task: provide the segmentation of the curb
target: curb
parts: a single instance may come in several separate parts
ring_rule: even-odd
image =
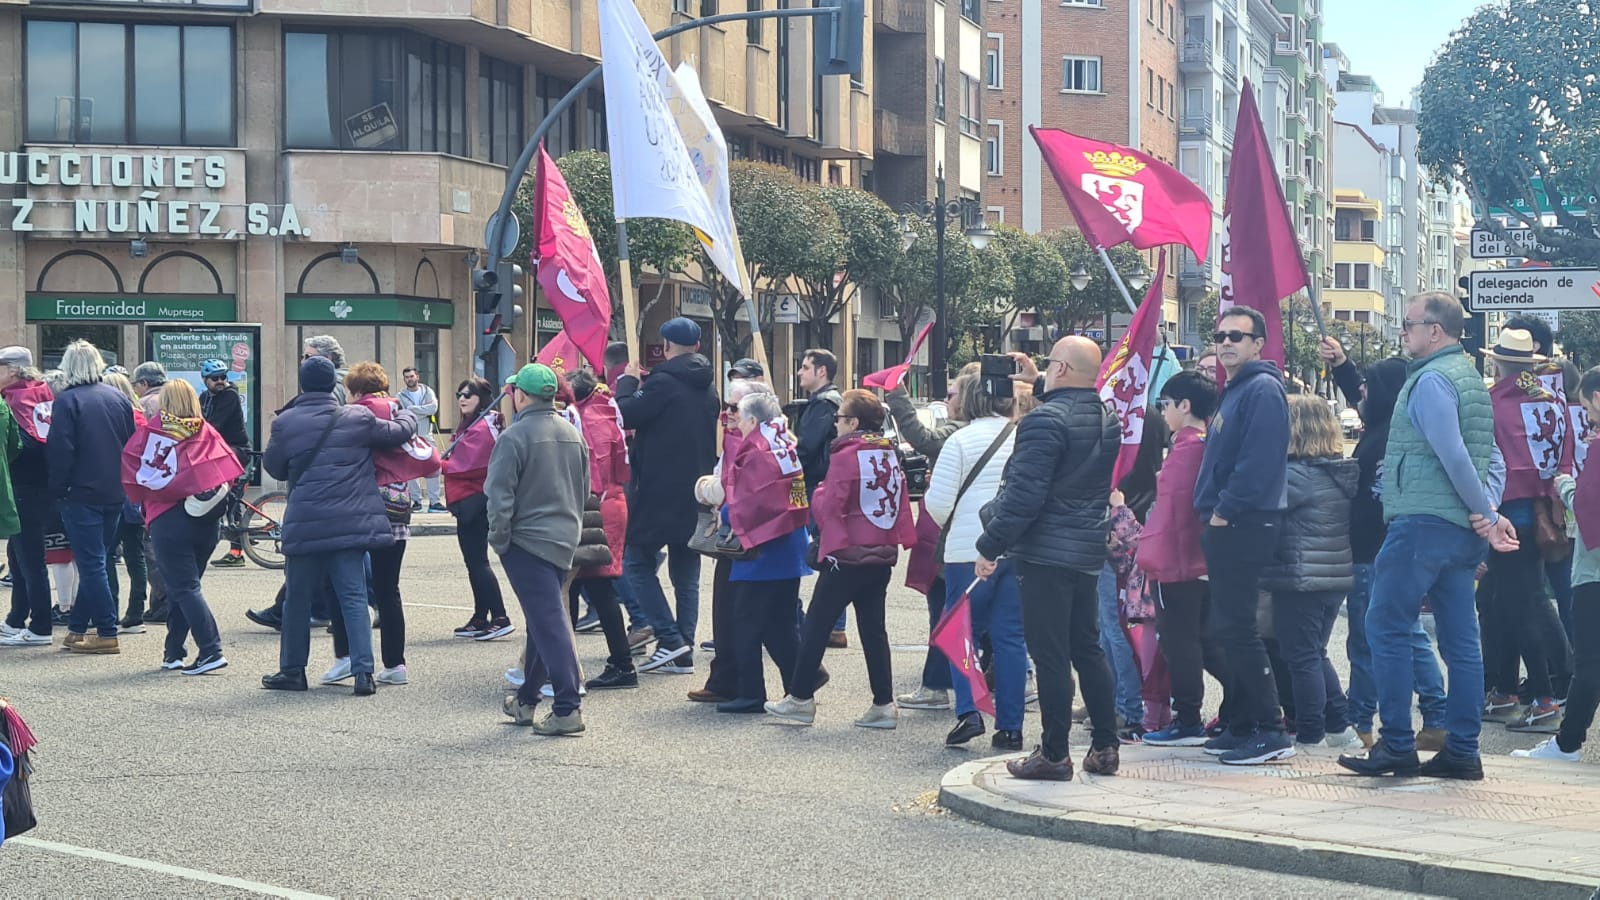
[[[1535,891],[1535,897],[1591,898],[1596,889],[1593,879],[1492,863],[1461,863],[1421,854],[1181,824],[1129,816],[1084,812],[1068,813],[1004,797],[977,785],[977,778],[995,763],[994,758],[966,763],[946,773],[941,782],[938,803],[958,816],[1014,833],[1124,850],[1352,883],[1393,890],[1485,900],[1501,900]]]

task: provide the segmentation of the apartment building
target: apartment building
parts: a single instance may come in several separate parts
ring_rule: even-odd
[[[1380,199],[1367,196],[1362,190],[1338,188],[1334,191],[1335,227],[1332,257],[1335,275],[1332,286],[1324,294],[1323,300],[1331,309],[1332,319],[1361,322],[1383,328],[1387,321],[1392,287],[1384,239],[1384,209]]]
[[[19,152],[0,154],[0,201],[20,214],[0,217],[0,314],[0,330],[33,348],[47,364],[74,338],[92,339],[114,361],[130,364],[154,356],[183,373],[209,354],[232,358],[255,424],[295,392],[294,367],[304,335],[333,333],[353,359],[375,358],[393,371],[415,363],[430,384],[450,383],[472,370],[474,341],[469,277],[512,162],[535,126],[600,57],[596,4],[571,0],[412,0],[40,0],[0,4],[0,143]],[[857,184],[873,148],[870,71],[859,81],[814,78],[809,25],[766,22],[689,31],[662,45],[668,60],[695,64],[736,156],[783,164],[809,180]],[[596,86],[556,123],[547,140],[552,154],[605,145],[605,98]],[[646,0],[640,7],[652,29],[717,11],[717,0]],[[646,319],[646,341],[665,315],[710,313],[690,287],[670,283]],[[512,343],[525,356],[559,325],[547,311],[531,307]]]
[[[1075,226],[1070,213],[1027,130],[1029,126],[1056,127],[1094,138],[1136,147],[1168,163],[1177,165],[1180,106],[1179,49],[1185,25],[1180,0],[980,0],[984,10],[984,176],[982,194],[988,220],[1014,225],[1032,233]],[[1170,280],[1164,321],[1177,326],[1176,280]],[[1112,329],[1125,325],[1127,316],[1118,316]]]

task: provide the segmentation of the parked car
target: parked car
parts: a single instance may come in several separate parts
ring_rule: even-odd
[[[1353,439],[1357,437],[1362,429],[1361,421],[1358,412],[1353,408],[1347,407],[1338,413],[1338,417],[1344,436],[1348,439]]]

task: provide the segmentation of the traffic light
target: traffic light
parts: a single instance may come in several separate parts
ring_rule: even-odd
[[[475,299],[475,309],[478,314],[483,315],[493,314],[500,302],[499,276],[496,271],[485,269],[475,269],[472,273],[472,283]]]
[[[499,333],[513,332],[516,323],[523,314],[522,302],[524,294],[523,284],[524,272],[520,266],[502,259],[496,266],[495,274],[498,290],[497,305],[490,311],[494,314],[493,325]]]
[[[814,73],[819,76],[844,75],[860,78],[863,68],[863,37],[865,25],[865,11],[864,0],[816,0],[816,8],[832,7],[834,11],[832,15],[812,17],[813,35]]]

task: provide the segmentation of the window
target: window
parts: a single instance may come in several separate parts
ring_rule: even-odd
[[[964,134],[976,137],[980,136],[980,126],[977,117],[980,103],[978,80],[964,73],[960,75],[961,92],[959,108],[960,118],[960,130]]]
[[[579,148],[580,136],[579,105],[574,103],[552,124],[545,137],[546,147],[552,158],[558,159],[566,153]],[[542,120],[573,87],[575,83],[541,74],[536,81],[536,114]]]
[[[1155,14],[1156,0],[1146,0],[1146,9],[1147,21],[1153,24],[1155,21]]]
[[[1004,53],[1003,34],[989,32],[986,36],[990,43],[985,52],[985,85],[990,89],[1000,90],[1003,86],[1003,75]]]
[[[786,165],[786,154],[783,148],[768,146],[761,146],[762,161],[769,164],[781,166]]]
[[[1297,45],[1297,36],[1296,32],[1297,18],[1291,14],[1280,14],[1280,28],[1277,32],[1275,50],[1281,54],[1294,53]]]
[[[981,7],[978,0],[961,0],[960,5],[960,14],[964,18],[975,23],[981,23]]]
[[[289,32],[284,34],[285,140],[289,147],[432,152],[465,155],[465,81],[464,50],[457,46],[402,32]]]
[[[789,30],[786,24],[777,29],[776,56],[777,65],[775,81],[776,85],[776,123],[784,132],[790,129],[789,102]],[[790,5],[789,0],[777,0],[777,9],[788,9]]]
[[[1005,220],[1005,207],[1001,206],[990,206],[986,208],[986,221],[993,224],[1003,224]]]
[[[1003,156],[1004,124],[1002,120],[990,119],[986,121],[985,150],[985,159],[986,171],[988,175],[998,176],[1003,174]]]
[[[672,0],[672,8],[675,13],[680,13],[686,15],[691,15],[691,0]]]
[[[519,156],[525,139],[523,115],[523,67],[482,55],[479,66],[478,148],[480,156],[495,164],[508,165]]]
[[[234,144],[234,65],[232,29],[222,26],[127,25],[91,22],[80,23],[36,20],[27,22],[25,59],[26,140],[44,142],[230,146]]]
[[[609,134],[607,129],[605,99],[602,89],[593,89],[588,92],[586,99],[586,112],[587,126],[586,133],[582,138],[585,149],[592,149],[604,152],[609,151]]]
[[[1075,6],[1084,7],[1103,8],[1104,4],[1103,0],[1061,0],[1061,6]]]
[[[1155,81],[1155,74],[1153,69],[1146,67],[1146,101],[1148,106],[1153,108],[1155,105],[1155,94],[1156,90]]]
[[[1376,220],[1363,220],[1361,223],[1361,240],[1371,242],[1375,241]]]
[[[730,160],[747,160],[751,159],[750,146],[750,139],[747,135],[725,134],[726,140],[728,145]]]
[[[747,43],[758,45],[762,43],[764,20],[758,19],[746,21],[746,29]],[[756,12],[763,9],[762,0],[747,0],[747,11]]]
[[[1336,263],[1335,268],[1335,274],[1334,287],[1337,289],[1349,289],[1351,282],[1351,264],[1347,263]]]
[[[1167,113],[1169,120],[1175,118],[1177,112],[1176,91],[1176,87],[1175,83],[1169,82],[1167,85],[1168,94]]]
[[[700,11],[699,15],[702,17],[708,17],[718,15],[718,4],[717,0],[701,0],[700,5]]]
[[[1204,116],[1207,111],[1207,105],[1204,88],[1187,88],[1186,93],[1186,99],[1185,114],[1189,116]]]
[[[1156,104],[1159,112],[1164,114],[1167,110],[1167,84],[1163,76],[1157,76]]]
[[[1352,271],[1353,278],[1352,283],[1354,288],[1360,290],[1370,289],[1371,267],[1369,264],[1353,264]]]
[[[933,73],[934,83],[933,87],[934,105],[933,113],[935,121],[941,122],[945,121],[945,78],[946,74],[944,60],[936,57],[934,61],[934,69]]]
[[[794,156],[792,168],[796,175],[803,180],[813,182],[821,182],[821,168],[818,160],[799,156]]]
[[[1102,62],[1101,57],[1073,56],[1063,56],[1062,92],[1101,93],[1101,74]]]

